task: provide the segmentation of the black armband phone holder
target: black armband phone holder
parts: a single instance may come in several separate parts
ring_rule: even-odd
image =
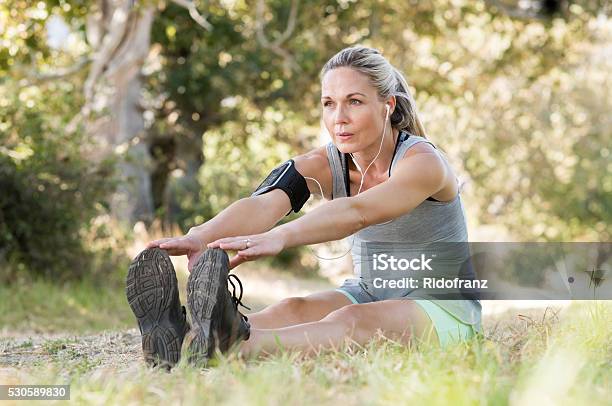
[[[266,193],[275,189],[281,189],[287,194],[291,203],[292,209],[296,214],[300,210],[309,198],[310,194],[305,178],[299,173],[295,167],[295,161],[289,160],[274,169],[258,187],[251,196],[257,196]]]

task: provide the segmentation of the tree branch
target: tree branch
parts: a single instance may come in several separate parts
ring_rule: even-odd
[[[132,5],[132,1],[123,1],[114,11],[106,33],[103,38],[100,49],[94,55],[92,67],[86,80],[84,86],[85,103],[84,110],[85,115],[89,113],[89,108],[94,92],[94,87],[100,77],[103,73],[107,65],[122,42],[127,28]]]
[[[26,78],[28,85],[32,85],[54,80],[61,79],[72,75],[77,73],[85,68],[92,61],[89,57],[85,56],[78,60],[75,64],[69,67],[64,68],[60,68],[53,72],[46,73],[34,72],[30,73]]]
[[[295,28],[299,0],[292,0],[291,7],[286,29],[277,39],[272,42],[266,37],[264,30],[266,25],[264,16],[265,8],[264,0],[258,0],[256,7],[256,37],[261,46],[268,49],[283,58],[285,65],[289,68],[300,72],[303,70],[295,61],[291,54],[281,46],[292,34]]]
[[[170,0],[174,3],[188,10],[191,17],[197,24],[209,31],[212,31],[213,27],[198,11],[193,1],[185,0]]]
[[[299,1],[297,0],[292,0],[290,12],[288,19],[287,26],[285,30],[274,43],[275,45],[279,46],[283,44],[292,34],[295,28],[298,7]]]
[[[118,48],[113,57],[108,63],[104,74],[107,78],[127,67],[132,67],[141,66],[147,55],[149,50],[141,44],[150,44],[150,28],[143,29],[142,27],[150,27],[154,18],[155,10],[153,7],[141,8],[139,15],[132,15],[128,26],[124,35],[124,39],[120,48]]]

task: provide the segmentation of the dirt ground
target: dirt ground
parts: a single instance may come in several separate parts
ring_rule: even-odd
[[[82,335],[61,334],[29,336],[25,335],[0,339],[0,382],[9,376],[15,377],[20,372],[30,371],[51,364],[57,365],[67,373],[84,372],[112,368],[122,373],[143,362],[140,347],[140,333],[136,327],[125,331],[109,331],[96,334]],[[524,331],[528,328],[537,328],[541,325],[549,325],[557,321],[560,310],[556,308],[541,308],[537,309],[510,309],[502,313],[484,315],[483,326],[487,339],[511,348],[524,339]]]
[[[114,368],[118,371],[124,371],[138,366],[142,361],[140,334],[135,322],[134,328],[118,331],[106,331],[93,334],[76,335],[69,332],[50,334],[31,333],[23,331],[13,333],[4,331],[0,338],[0,382],[11,376],[12,380],[22,372],[35,370],[50,364],[57,365],[68,374],[80,371],[87,372],[101,369]],[[524,337],[523,333],[526,329],[556,322],[564,303],[522,302],[483,302],[483,327],[487,338],[503,345],[511,347]],[[286,297],[307,295],[312,292],[333,289],[334,285],[322,279],[302,279],[289,274],[266,275],[261,273],[239,274],[243,284],[249,288],[245,292],[245,302],[251,306],[253,312]],[[184,286],[186,277],[179,275],[179,284]]]

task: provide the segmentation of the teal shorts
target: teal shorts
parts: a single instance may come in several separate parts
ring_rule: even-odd
[[[476,325],[468,324],[461,321],[432,301],[427,300],[415,299],[414,302],[420,306],[429,317],[436,331],[441,347],[445,347],[450,344],[469,340],[475,337],[477,333],[481,331],[480,324]]]
[[[474,325],[463,322],[435,303],[429,300],[405,298],[413,301],[420,306],[430,319],[438,337],[441,348],[454,343],[466,341],[475,337],[482,330],[480,323]],[[358,284],[348,279],[337,291],[345,295],[354,304],[370,303],[378,300],[367,292]]]

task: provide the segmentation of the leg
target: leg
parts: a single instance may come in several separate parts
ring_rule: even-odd
[[[330,313],[347,305],[351,304],[350,300],[340,293],[335,291],[328,291],[311,294],[305,297],[293,297],[284,299],[277,303],[267,307],[261,311],[247,315],[252,329],[267,329],[278,328],[320,320]]]
[[[404,342],[408,342],[412,337],[437,339],[432,323],[420,306],[410,300],[387,300],[379,302],[347,305],[329,314],[321,320],[283,328],[273,329],[251,329],[251,336],[248,340],[241,343],[240,351],[246,355],[255,354],[259,352],[272,353],[278,349],[277,340],[285,348],[299,349],[308,352],[322,348],[339,347],[348,338],[361,345],[365,344],[380,331],[384,336]]]
[[[239,342],[249,339],[251,331],[259,318],[259,325],[278,323],[298,322],[303,319],[318,319],[323,317],[334,309],[348,303],[349,299],[337,292],[329,292],[322,294],[314,295],[315,300],[306,300],[302,297],[298,300],[286,300],[284,304],[305,302],[319,304],[315,306],[285,306],[284,312],[270,310],[263,312],[264,316],[255,314],[247,321],[246,317],[237,310],[242,294],[230,294],[227,285],[228,281],[233,281],[229,274],[229,259],[225,251],[218,249],[210,249],[205,251],[195,264],[190,274],[187,286],[187,303],[191,316],[192,327],[184,340],[184,346],[188,349],[190,361],[197,362],[201,361],[205,362],[212,357],[216,347],[223,353]],[[286,315],[280,320],[275,320],[274,315],[279,316]],[[329,300],[316,300],[322,297]],[[276,307],[282,309],[282,305]]]

